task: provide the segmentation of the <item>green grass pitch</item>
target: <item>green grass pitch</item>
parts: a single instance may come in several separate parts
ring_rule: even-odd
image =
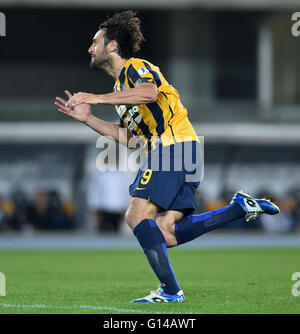
[[[159,283],[152,271],[142,251],[134,250],[80,250],[0,251],[0,271],[6,275],[6,296],[0,296],[0,314],[13,313],[131,313],[195,313],[200,314],[215,313],[300,313],[300,296],[294,297],[291,292],[294,282],[290,279],[294,272],[300,272],[300,249],[245,249],[205,250],[183,249],[169,249],[169,257],[178,280],[185,294],[186,302],[177,304],[130,304],[130,300],[147,295],[151,290],[155,290]]]

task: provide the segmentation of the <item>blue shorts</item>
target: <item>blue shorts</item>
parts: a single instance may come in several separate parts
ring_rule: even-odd
[[[156,149],[150,152],[146,160],[139,170],[135,179],[129,188],[129,194],[133,197],[137,197],[150,200],[158,206],[161,211],[174,210],[183,210],[186,214],[190,214],[195,209],[194,200],[195,192],[200,183],[202,171],[203,158],[201,154],[201,148],[200,143],[193,141],[188,142],[178,143],[168,146],[158,145]]]

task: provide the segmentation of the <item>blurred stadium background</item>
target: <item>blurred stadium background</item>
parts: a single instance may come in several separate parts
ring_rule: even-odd
[[[134,176],[130,173],[99,173],[96,167],[96,158],[100,151],[96,146],[98,135],[88,128],[59,114],[54,105],[55,96],[62,96],[65,89],[98,93],[111,92],[113,83],[104,73],[90,70],[87,50],[100,23],[117,10],[132,9],[138,10],[146,40],[137,56],[146,59],[159,66],[169,82],[177,88],[199,135],[205,138],[205,166],[204,179],[197,194],[197,212],[203,212],[226,204],[236,190],[242,189],[257,196],[263,194],[280,204],[281,213],[273,218],[266,217],[251,225],[242,220],[237,224],[224,227],[196,241],[197,245],[210,245],[258,244],[262,246],[271,243],[294,246],[300,244],[300,79],[299,72],[300,38],[293,37],[291,16],[297,10],[298,0],[158,0],[126,0],[85,0],[46,1],[28,0],[0,0],[0,10],[7,16],[7,37],[0,37],[0,233],[2,247],[65,246],[68,239],[72,246],[132,245],[130,232],[123,220],[124,211],[129,200],[127,188]],[[94,107],[94,113],[108,121],[119,121],[112,107]]]

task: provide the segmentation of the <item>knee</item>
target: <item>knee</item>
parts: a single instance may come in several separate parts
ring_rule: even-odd
[[[135,216],[136,216],[132,209],[130,208],[128,208],[125,214],[125,219],[128,225],[131,227],[132,224],[133,226],[133,222],[135,221]]]
[[[155,208],[154,208],[150,205],[151,206],[144,205],[146,206],[134,205],[130,205],[125,214],[125,219],[130,228],[133,230],[142,220],[147,219],[155,219],[156,211],[155,213]]]

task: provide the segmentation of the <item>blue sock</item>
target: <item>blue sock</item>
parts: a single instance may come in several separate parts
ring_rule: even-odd
[[[165,239],[162,233],[154,220],[150,219],[144,219],[134,228],[133,232],[140,244],[144,251],[153,270],[160,281],[165,292],[173,295],[177,293],[180,289],[178,284],[174,273],[170,264],[167,253],[167,248]]]
[[[245,217],[246,213],[238,203],[234,203],[222,208],[202,214],[198,215],[193,215],[187,216],[183,218],[175,223],[175,232],[178,244],[183,244],[196,238],[203,234],[215,229],[227,223],[233,222],[235,220]]]

